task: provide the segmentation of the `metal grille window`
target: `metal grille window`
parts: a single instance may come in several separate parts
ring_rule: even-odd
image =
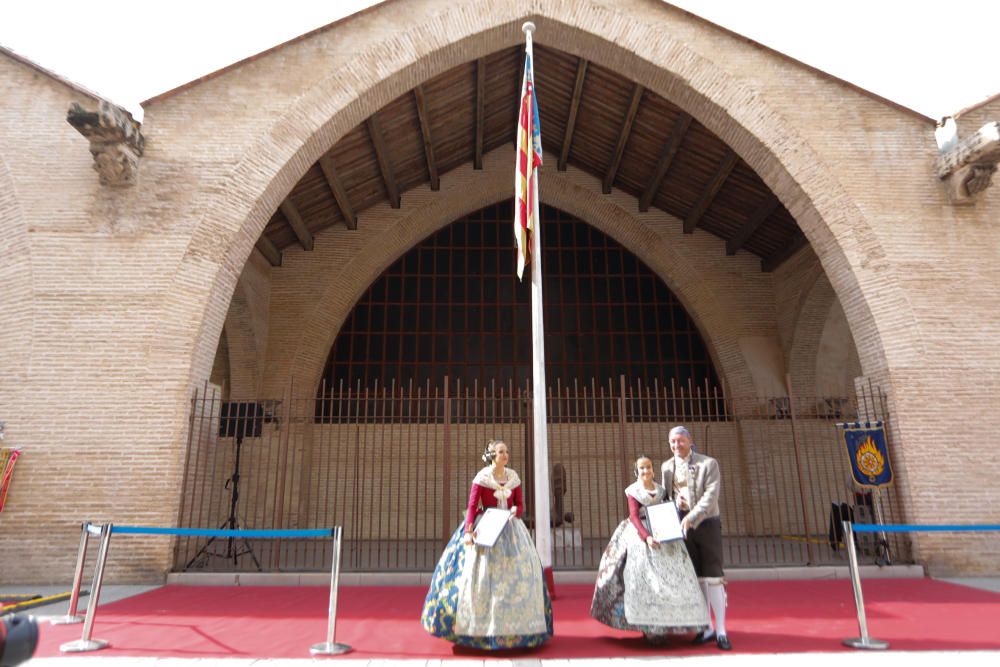
[[[396,262],[368,288],[344,324],[332,348],[319,392],[321,397],[383,386],[442,386],[446,378],[457,395],[459,387],[478,386],[523,387],[531,383],[530,281],[518,282],[514,270],[511,203],[501,203],[472,213],[429,237]],[[657,275],[631,253],[599,230],[552,207],[542,207],[546,376],[549,386],[616,382],[623,375],[631,382],[683,387],[717,387],[717,378],[705,344],[682,305]],[[332,404],[317,410],[317,417],[337,412]]]

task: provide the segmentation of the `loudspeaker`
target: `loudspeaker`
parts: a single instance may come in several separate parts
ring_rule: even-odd
[[[264,418],[264,411],[262,406],[255,402],[248,402],[226,401],[221,404],[219,431],[219,437],[236,437],[241,439],[247,437],[259,437],[262,433],[262,426]]]

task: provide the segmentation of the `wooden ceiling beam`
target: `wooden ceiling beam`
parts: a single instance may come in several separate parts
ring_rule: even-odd
[[[735,235],[727,240],[726,245],[726,254],[731,256],[736,254],[758,229],[775,211],[779,205],[779,201],[773,194],[769,194],[767,198],[744,223]]]
[[[483,58],[478,58],[476,64],[475,133],[474,166],[474,170],[481,170],[483,160],[485,125],[485,83],[486,71],[485,62]]]
[[[692,122],[692,117],[685,112],[680,112],[671,129],[670,134],[662,151],[659,159],[645,190],[639,199],[639,210],[644,213],[648,210],[668,171]]]
[[[295,206],[287,197],[280,205],[280,209],[289,225],[293,231],[300,245],[304,250],[309,251],[313,250],[314,244],[313,236],[309,230]]]
[[[644,91],[644,87],[637,83],[634,86],[630,104],[623,121],[617,144],[608,169],[602,183],[602,192],[609,195],[620,164],[620,163]]]
[[[280,267],[282,259],[281,253],[270,239],[266,236],[262,234],[258,239],[255,245],[256,248],[273,267]]]
[[[346,191],[337,173],[329,154],[325,154],[319,158],[319,162],[321,169],[340,210],[345,222],[346,227],[351,230],[357,230],[357,218],[349,199]]]
[[[807,237],[798,229],[788,241],[786,245],[767,257],[761,260],[761,271],[766,273],[773,272],[794,255],[802,248],[808,244]]]
[[[582,91],[588,65],[587,59],[579,58],[573,91],[561,150],[557,165],[558,171],[565,171],[567,167],[568,157],[570,150],[580,103],[582,96]]]
[[[389,199],[390,206],[395,209],[400,208],[400,193],[392,170],[388,152],[377,116],[373,114],[366,121],[368,131],[375,151],[376,157]]]
[[[433,191],[438,191],[440,187],[440,182],[430,130],[430,125],[422,85],[417,85],[413,91],[420,124],[426,161],[430,178],[430,186]]]
[[[697,202],[685,219],[683,225],[683,231],[687,234],[693,233],[702,218],[737,163],[738,157],[735,152],[727,148],[726,153],[717,167],[716,171],[708,184],[702,192]]]

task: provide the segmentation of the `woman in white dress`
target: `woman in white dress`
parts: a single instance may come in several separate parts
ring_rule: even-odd
[[[635,462],[636,481],[625,489],[630,516],[619,524],[602,556],[591,609],[591,617],[615,629],[640,631],[652,642],[661,642],[670,634],[695,633],[709,628],[708,611],[689,556],[682,540],[659,543],[651,536],[645,520],[645,508],[663,502],[666,497],[666,490],[655,481],[652,460],[642,455]]]
[[[503,441],[495,440],[488,444],[483,459],[488,465],[477,473],[471,486],[465,521],[454,532],[435,569],[421,616],[422,625],[428,633],[459,645],[490,650],[539,646],[552,636],[552,616],[551,603],[543,578],[541,563],[529,534],[520,517],[524,513],[523,494],[519,477],[515,471],[506,467],[510,452]],[[487,548],[474,545],[476,519],[489,507],[511,510],[512,515],[493,547]]]

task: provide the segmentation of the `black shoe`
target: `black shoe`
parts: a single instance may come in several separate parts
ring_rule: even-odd
[[[696,645],[701,645],[707,643],[716,637],[714,631],[700,631],[691,642]]]
[[[718,635],[716,638],[716,642],[719,649],[725,651],[730,651],[732,648],[731,644],[726,635]]]
[[[650,645],[657,646],[665,646],[669,644],[669,637],[664,634],[651,634],[643,633],[644,638]]]

